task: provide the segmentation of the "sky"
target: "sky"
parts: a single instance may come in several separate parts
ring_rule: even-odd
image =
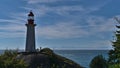
[[[105,49],[110,49],[112,48],[112,44],[111,42],[114,38],[116,29],[115,25],[118,24],[114,18],[114,17],[118,17],[119,20],[120,16],[120,0],[1,0],[0,5],[0,49],[25,49],[26,33],[26,29],[27,29],[25,25],[27,22],[28,14],[30,10],[32,10],[35,16],[35,23],[38,25],[35,27],[36,39],[36,48],[43,47],[43,48],[48,47],[54,49],[96,49],[100,50]]]

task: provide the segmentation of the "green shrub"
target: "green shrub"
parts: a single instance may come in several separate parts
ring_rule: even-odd
[[[6,50],[3,55],[2,53],[0,56],[0,68],[27,68],[27,65],[23,62],[25,61],[16,59],[17,53],[17,51],[10,50]]]
[[[53,56],[53,51],[49,48],[45,48],[41,50],[41,53],[48,54],[46,55]]]
[[[111,65],[110,63],[109,68],[120,68],[120,64],[113,64]]]
[[[97,55],[99,56],[95,56],[92,60],[90,64],[90,68],[108,68],[107,62],[103,57],[102,55]]]

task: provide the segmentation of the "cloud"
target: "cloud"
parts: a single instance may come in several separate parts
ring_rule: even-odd
[[[108,19],[101,17],[89,17],[89,18],[85,20],[88,22],[85,22],[89,24],[83,25],[78,24],[80,23],[72,22],[68,21],[70,22],[59,22],[51,25],[43,26],[38,26],[37,30],[38,34],[40,37],[49,38],[55,39],[58,38],[75,38],[88,37],[92,35],[99,36],[100,34],[103,35],[103,33],[107,33],[108,31],[108,33],[114,31],[114,23],[113,25],[114,21],[113,23],[114,20],[112,18]]]
[[[91,15],[87,15],[82,18],[74,19],[74,18],[69,21],[63,22],[65,21],[58,22],[54,21],[57,22],[51,25],[47,25],[43,26],[42,25],[38,25],[37,30],[36,32],[39,37],[47,38],[48,40],[48,38],[50,39],[69,38],[75,38],[88,37],[92,35],[99,36],[101,35],[99,34],[106,32],[110,32],[114,31],[114,20],[112,18],[108,18],[96,16]],[[19,36],[20,37],[22,37],[25,33],[25,28],[24,24],[25,24],[24,17],[24,13],[23,12],[23,16],[21,12],[20,14],[16,14],[16,17],[15,15],[11,16],[14,18],[12,19],[0,19],[0,22],[6,23],[8,24],[2,25],[1,24],[0,30],[5,32],[0,32],[1,36],[6,37],[6,35],[13,37]],[[83,25],[81,25],[82,22],[86,23]],[[83,20],[85,21],[82,21]],[[16,33],[16,36],[15,35]]]
[[[107,4],[113,0],[110,0],[100,1],[100,3],[89,5],[90,4],[86,5],[85,5],[80,2],[85,2],[83,1],[79,2],[77,3],[77,1],[79,0],[68,0],[70,1],[66,0],[25,0],[28,2],[28,6],[22,7],[25,9],[30,10],[34,10],[36,14],[37,15],[42,16],[48,13],[55,13],[61,15],[67,16],[68,15],[72,15],[73,13],[73,15],[77,13],[79,15],[83,15],[88,14],[92,12],[98,11],[99,10]],[[59,1],[61,1],[65,3],[65,5],[63,4],[62,6],[62,4],[58,6],[54,5],[56,6],[51,6],[48,4],[53,3],[53,5],[57,3],[59,3]],[[72,5],[68,5],[73,1],[76,2],[76,3],[77,4]],[[29,3],[34,3],[34,5],[30,6],[31,4]],[[37,3],[46,3],[44,4],[35,4]]]
[[[39,36],[47,38],[75,38],[84,36],[88,34],[89,33],[85,31],[80,27],[82,26],[75,24],[77,23],[73,23],[69,22],[69,23],[68,23],[61,22],[57,23],[53,25],[43,26],[45,27],[40,26],[37,31],[38,31]]]
[[[23,21],[12,19],[0,19],[0,24],[1,22],[0,29],[0,37],[3,38],[10,38],[23,37],[23,36],[25,32],[25,27],[23,23],[22,24]]]
[[[95,6],[96,7],[90,6],[86,7],[82,5],[67,5],[55,6],[41,5],[37,4],[32,6],[33,7],[27,7],[30,5],[23,7],[23,8],[29,11],[29,10],[33,9],[34,14],[35,12],[35,17],[39,18],[40,17],[46,16],[48,12],[49,13],[54,13],[62,16],[67,18],[69,19],[65,22],[61,20],[60,22],[56,21],[52,21],[57,23],[53,24],[54,25],[38,26],[39,27],[37,31],[38,31],[38,35],[46,38],[74,38],[88,36],[93,35],[97,33],[104,32],[112,31],[114,29],[110,27],[113,27],[113,21],[110,17],[109,19],[102,17],[90,15],[90,13],[98,10],[106,4],[106,1],[104,4]],[[0,29],[5,31],[8,30],[8,31],[12,30],[14,32],[18,31],[22,32],[20,33],[22,34],[24,30],[23,28],[24,28],[23,26],[25,23],[26,22],[25,19],[27,15],[26,14],[28,13],[24,13],[24,12],[22,13],[15,13],[11,15],[10,15],[12,19],[0,19],[0,22],[8,22],[6,26],[3,26],[6,28],[1,27]],[[28,3],[44,3],[42,2],[47,3],[60,1],[58,0],[27,0]],[[88,24],[83,25],[79,24],[82,22],[86,23]],[[8,24],[11,23],[13,24]],[[21,31],[19,30],[23,30]],[[85,21],[82,21],[83,20]],[[21,25],[18,25],[19,24]]]
[[[28,4],[32,4],[43,3],[52,3],[62,1],[69,1],[67,2],[72,1],[79,1],[77,0],[24,0],[27,1]],[[78,0],[80,1],[82,0]]]
[[[41,26],[43,25],[38,25],[36,29],[37,30],[36,32],[39,37],[41,37],[49,39],[54,39],[58,38],[56,39],[65,38],[75,38],[88,37],[92,35],[100,36],[99,35],[100,34],[106,32],[110,32],[114,31],[114,20],[112,18],[108,19],[103,17],[89,16],[88,17],[83,19],[87,20],[83,22],[88,24],[84,25],[82,25],[76,21],[60,22],[54,23],[56,24]],[[26,29],[24,23],[25,25],[25,21],[23,24],[23,21],[19,20],[12,20],[12,19],[10,20],[0,19],[0,22],[7,22],[7,24],[3,25],[0,26],[0,30],[4,32],[2,32],[0,33],[1,37],[23,37],[24,34],[25,36],[25,31]],[[78,21],[82,22],[81,20]],[[96,35],[97,33],[98,35]]]
[[[32,6],[34,7],[22,7],[28,11],[32,9],[36,15],[41,17],[44,16],[48,13],[52,13],[64,16],[74,15],[73,16],[77,13],[79,15],[83,15],[96,11],[100,9],[97,7],[85,7],[80,5],[76,5],[66,6],[68,5],[64,6],[52,6],[52,7],[44,5],[36,5],[36,7]]]
[[[17,22],[21,22],[20,21],[13,19],[0,19],[0,23],[8,24],[12,23],[13,24],[22,24]]]
[[[0,29],[0,38],[13,38],[24,37],[26,29],[26,26],[25,25],[27,21],[27,13],[23,13],[25,12],[21,13],[16,13],[10,14],[8,19],[0,19],[0,24],[1,22]],[[26,20],[26,21],[25,22],[25,20]]]
[[[21,12],[17,13],[13,13],[9,15],[11,16],[8,16],[12,19],[9,20],[16,20],[14,22],[18,23],[21,24],[25,23],[27,20],[26,21],[27,17],[27,14],[29,14],[24,12]],[[29,11],[30,11],[30,10],[29,9]],[[22,23],[20,23],[20,22],[21,22]]]
[[[32,4],[41,3],[49,3],[58,1],[60,0],[25,0],[28,1],[28,4]]]
[[[86,20],[88,24],[89,27],[90,25],[90,29],[93,31],[91,32],[107,32],[115,30],[114,29],[114,22],[113,18],[107,18],[96,16],[89,16]]]
[[[92,49],[102,50],[111,49],[112,47],[109,40],[99,40],[95,41],[89,42],[93,44],[89,44],[82,47],[86,49],[90,49],[94,50]]]
[[[48,47],[69,48],[79,49],[80,48],[88,49],[92,48],[95,49],[102,48],[100,49],[107,48],[105,49],[110,48],[112,47],[108,46],[110,42],[108,42],[109,39],[107,35],[113,32],[114,30],[114,20],[105,16],[101,16],[93,15],[90,14],[98,11],[103,9],[101,8],[103,7],[112,0],[99,1],[101,2],[96,4],[95,3],[97,2],[95,2],[91,5],[90,5],[92,2],[88,5],[81,3],[82,2],[77,3],[77,1],[84,1],[84,0],[24,0],[28,3],[24,3],[27,4],[20,7],[22,7],[22,10],[27,10],[28,12],[32,9],[35,15],[35,22],[38,24],[36,28],[36,37],[40,37],[40,40],[44,41],[43,39],[47,40],[50,39],[50,41],[44,42],[43,43],[44,45],[48,44]],[[26,33],[26,27],[24,24],[26,23],[27,19],[27,14],[29,13],[23,12],[15,12],[12,14],[10,14],[8,18],[4,19],[0,19],[0,24],[1,22],[0,29],[0,38],[15,38],[17,39],[25,37]],[[66,42],[66,38],[67,40],[71,39],[75,41],[68,42]],[[62,42],[62,44],[55,44],[56,41],[58,42],[58,43]],[[48,43],[52,41],[53,41],[55,42],[50,44]],[[42,41],[41,43],[37,42],[37,43],[41,45]],[[41,24],[45,23],[44,26]],[[53,18],[54,16],[55,20],[51,18]],[[42,21],[38,19],[43,19]],[[78,41],[79,40],[80,40],[83,39],[82,41]],[[57,45],[62,45],[60,46],[55,46]],[[61,39],[65,41],[61,41]],[[75,2],[73,3],[72,1],[73,1]],[[86,2],[88,3],[87,0]],[[47,26],[46,24],[47,21]],[[17,42],[12,42],[15,43]],[[77,37],[77,41],[76,40]],[[39,41],[38,39],[37,41]],[[57,40],[55,41],[53,40]],[[10,43],[12,43],[11,41]],[[76,46],[73,46],[74,45]]]

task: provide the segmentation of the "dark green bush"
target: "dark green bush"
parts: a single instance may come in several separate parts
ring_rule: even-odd
[[[90,64],[90,68],[108,68],[107,62],[103,57],[102,55],[97,55],[99,56],[95,56],[92,60]]]

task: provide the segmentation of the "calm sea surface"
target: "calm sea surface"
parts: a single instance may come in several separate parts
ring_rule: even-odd
[[[68,58],[76,62],[82,66],[86,67],[84,68],[89,68],[89,64],[90,62],[93,58],[94,57],[98,55],[101,55],[102,54],[106,59],[108,56],[107,52],[108,54],[108,50],[55,50],[54,52],[58,54]]]
[[[108,55],[107,52],[108,54],[108,50],[54,50],[55,53],[68,58],[76,62],[82,66],[85,66],[83,67],[89,68],[89,64],[90,62],[93,58],[94,57],[98,55],[101,55],[102,54],[106,59]],[[0,54],[2,54],[4,51],[5,50],[0,50]]]

